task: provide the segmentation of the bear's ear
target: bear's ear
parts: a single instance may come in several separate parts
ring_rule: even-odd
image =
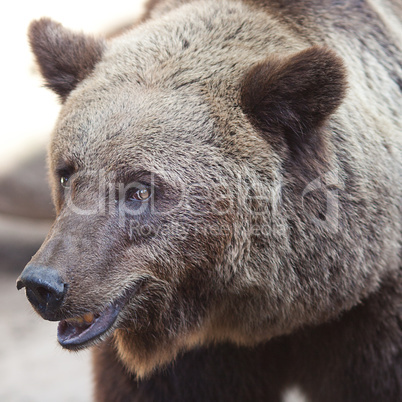
[[[244,111],[268,139],[272,139],[272,135],[284,135],[290,150],[298,152],[306,147],[318,147],[322,145],[318,130],[341,103],[345,95],[346,89],[346,71],[342,61],[334,52],[324,47],[314,46],[288,57],[270,59],[255,66],[246,74],[241,91],[241,104]]]
[[[28,33],[31,47],[47,86],[58,95],[63,103],[69,94],[77,85],[81,81],[93,70],[96,63],[101,59],[105,44],[102,39],[98,39],[79,33],[75,33],[65,28],[60,24],[47,18],[42,18],[31,23]]]

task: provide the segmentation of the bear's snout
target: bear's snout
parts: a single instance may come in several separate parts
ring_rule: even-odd
[[[45,319],[52,321],[59,321],[59,311],[64,299],[67,289],[67,284],[63,282],[62,278],[55,269],[29,264],[25,269],[17,281],[17,289],[19,290],[25,287],[28,300],[39,314]]]

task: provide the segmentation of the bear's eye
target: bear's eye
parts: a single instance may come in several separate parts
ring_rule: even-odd
[[[73,174],[74,174],[74,168],[67,166],[68,167],[64,167],[66,166],[56,169],[56,174],[60,181],[60,183],[61,187],[65,188],[69,188],[71,185],[71,179]]]
[[[63,188],[65,188],[69,187],[70,183],[70,177],[66,175],[62,175],[60,178],[60,183]]]
[[[148,188],[144,188],[140,189],[135,189],[129,194],[128,199],[130,200],[145,201],[150,198],[151,194],[151,190]]]

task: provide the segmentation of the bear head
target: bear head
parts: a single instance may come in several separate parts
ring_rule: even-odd
[[[20,277],[18,287],[26,286],[28,298],[43,318],[60,321],[57,338],[63,347],[74,350],[93,345],[111,335],[119,355],[129,370],[141,377],[174,358],[180,352],[205,343],[227,341],[248,346],[290,332],[303,325],[320,323],[355,305],[378,285],[379,272],[367,268],[366,257],[356,252],[356,242],[363,240],[346,211],[333,209],[343,185],[332,177],[338,167],[330,137],[337,126],[337,109],[345,97],[346,85],[344,62],[330,49],[310,44],[272,18],[229,2],[225,10],[213,3],[185,6],[155,21],[145,23],[110,41],[72,32],[47,18],[31,23],[30,43],[47,86],[60,96],[62,108],[50,145],[50,173],[57,216],[46,240]],[[324,181],[327,191],[316,191]]]

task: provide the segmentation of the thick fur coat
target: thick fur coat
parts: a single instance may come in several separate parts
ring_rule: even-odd
[[[93,313],[102,318],[111,304],[118,309],[115,321],[98,336],[65,347],[77,349],[94,344],[96,401],[279,401],[287,387],[298,386],[312,402],[396,402],[402,400],[402,55],[402,8],[397,1],[368,0],[330,1],[307,0],[293,1],[151,1],[143,19],[132,29],[110,41],[72,32],[47,18],[31,23],[30,42],[47,85],[59,95],[63,105],[50,147],[50,168],[57,218],[46,240],[27,268],[42,267],[56,271],[66,291],[56,309],[42,308],[32,292],[30,300],[45,319],[64,320]],[[30,286],[23,273],[20,286]]]

